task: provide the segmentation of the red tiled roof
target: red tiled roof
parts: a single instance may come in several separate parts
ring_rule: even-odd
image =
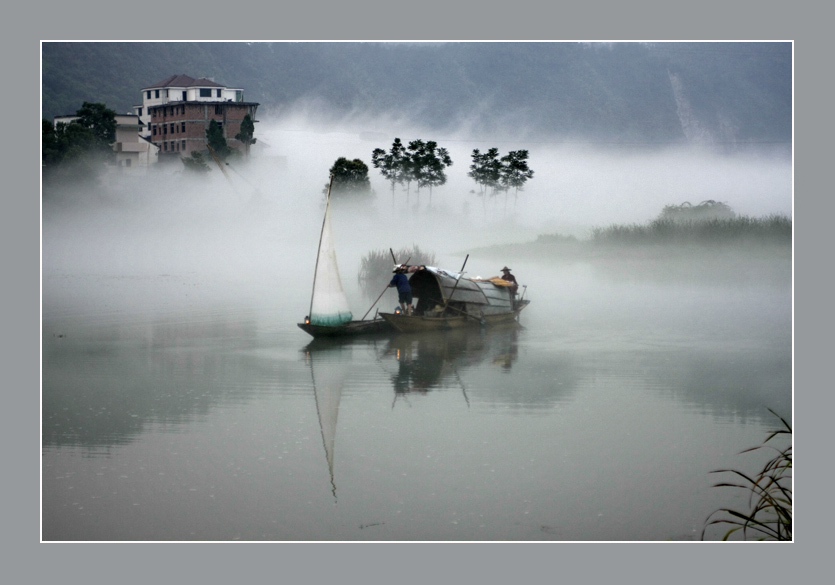
[[[225,87],[224,85],[217,83],[206,78],[202,78],[196,79],[184,74],[180,74],[170,76],[149,86],[142,88],[142,90],[167,87],[193,87],[197,86],[202,87]]]

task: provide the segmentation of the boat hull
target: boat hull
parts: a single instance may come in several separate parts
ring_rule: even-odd
[[[435,316],[407,315],[400,313],[380,313],[380,316],[396,330],[403,333],[416,333],[428,331],[441,331],[477,327],[489,327],[509,323],[515,321],[520,313],[530,301],[522,301],[511,311],[489,314],[478,317],[470,315],[453,315]]]
[[[328,337],[338,337],[382,334],[389,333],[394,331],[393,327],[386,321],[382,319],[377,319],[366,321],[351,321],[345,324],[332,326],[320,325],[316,325],[308,323],[297,323],[298,327],[315,338]]]

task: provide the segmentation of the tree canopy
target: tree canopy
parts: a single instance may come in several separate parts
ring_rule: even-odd
[[[250,115],[247,113],[241,123],[240,132],[234,138],[244,144],[245,154],[247,157],[249,154],[250,146],[256,143],[257,138],[254,138],[254,123]]]
[[[513,194],[518,195],[518,192],[529,179],[533,177],[534,171],[529,169],[527,161],[528,157],[528,150],[519,150],[517,151],[511,151],[506,155],[500,159],[501,164],[500,171],[500,182],[506,193],[511,188],[515,189]]]
[[[432,188],[445,184],[447,179],[444,169],[453,164],[450,156],[447,150],[438,146],[435,141],[428,141],[416,140],[409,143],[407,150],[410,157],[410,168],[413,178],[417,182],[418,194],[423,187],[429,187],[431,203]]]
[[[390,183],[393,197],[397,183],[405,186],[408,199],[412,182],[417,184],[418,194],[423,187],[429,187],[431,201],[433,187],[445,184],[447,180],[445,168],[451,166],[453,162],[447,150],[439,146],[435,141],[411,140],[405,148],[399,137],[395,138],[391,148],[388,152],[379,147],[372,152],[372,163]]]
[[[85,101],[80,109],[75,112],[79,118],[73,122],[91,130],[99,146],[109,149],[111,144],[115,142],[116,129],[117,125],[115,117],[116,113],[101,103],[91,103]]]
[[[190,157],[180,157],[185,169],[190,172],[200,174],[208,173],[211,169],[200,152],[195,150],[191,152]]]
[[[59,176],[64,180],[78,180],[95,178],[105,163],[111,162],[115,156],[111,144],[115,142],[116,114],[103,104],[84,102],[81,108],[76,111],[77,118],[68,123],[53,123],[47,120],[42,120],[42,162],[45,176]]]
[[[480,188],[480,196],[485,197],[485,201],[489,189],[492,189],[494,194],[500,186],[500,174],[501,164],[499,160],[499,153],[498,148],[490,148],[487,152],[481,153],[479,149],[474,149],[471,156],[472,162],[468,176],[474,179]]]
[[[494,196],[500,191],[508,192],[512,187],[516,196],[527,181],[533,177],[534,171],[529,168],[527,161],[529,152],[525,150],[512,151],[500,158],[498,148],[490,148],[487,152],[481,153],[479,149],[474,149],[471,155],[472,163],[468,174],[480,187],[479,195],[483,197]]]
[[[228,146],[227,142],[223,134],[222,128],[217,121],[211,120],[206,131],[207,146],[212,154],[218,158],[221,162],[226,160],[232,152],[232,148]]]
[[[404,184],[406,175],[406,168],[405,163],[407,159],[406,149],[399,138],[395,138],[390,150],[387,152],[381,148],[376,148],[372,153],[372,163],[374,167],[379,169],[384,178],[389,181],[391,185],[392,197],[394,197],[395,189],[397,184]]]
[[[363,197],[371,196],[372,192],[368,172],[369,168],[362,160],[358,159],[349,160],[345,157],[339,157],[328,171],[333,177],[333,183],[331,193],[332,196],[342,196],[349,195]],[[328,186],[326,183],[324,191],[326,194]]]

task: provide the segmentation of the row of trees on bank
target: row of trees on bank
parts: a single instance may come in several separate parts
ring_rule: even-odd
[[[414,140],[404,145],[400,138],[395,138],[389,151],[377,147],[372,153],[372,164],[390,184],[393,199],[398,184],[406,190],[408,200],[412,183],[416,185],[418,197],[422,188],[428,187],[431,201],[432,189],[447,182],[446,170],[453,162],[446,148],[442,148],[434,141]],[[527,161],[529,154],[527,150],[512,151],[501,157],[498,148],[491,148],[483,153],[478,149],[473,150],[468,175],[479,187],[479,195],[483,197],[494,196],[500,192],[508,193],[512,188],[515,195],[534,174]],[[360,165],[368,169],[361,160],[355,159],[353,163],[356,168]],[[367,178],[362,180],[367,183]]]
[[[471,155],[472,162],[468,176],[472,178],[480,188],[479,195],[486,198],[489,194],[494,196],[500,192],[508,193],[510,189],[514,189],[514,195],[518,197],[518,192],[528,180],[533,177],[534,171],[530,169],[527,162],[528,156],[528,150],[511,151],[500,158],[498,148],[491,148],[482,154],[478,149],[474,149]]]
[[[393,197],[397,185],[405,186],[408,201],[412,183],[414,183],[419,197],[421,189],[425,187],[429,187],[430,203],[433,188],[445,184],[447,180],[445,169],[453,164],[452,160],[446,148],[439,147],[435,141],[412,140],[405,146],[399,138],[395,138],[390,150],[386,151],[381,148],[374,149],[372,153],[372,163],[375,168],[379,169],[384,178],[390,183]]]

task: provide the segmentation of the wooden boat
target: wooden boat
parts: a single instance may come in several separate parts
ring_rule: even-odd
[[[384,320],[376,316],[371,320],[354,320],[340,279],[330,219],[330,194],[334,176],[331,177],[326,200],[325,212],[320,236],[309,312],[302,323],[296,324],[303,330],[315,338],[320,337],[350,336],[376,334],[393,331],[392,327]]]
[[[516,297],[513,284],[498,277],[487,279],[471,279],[463,277],[463,272],[456,273],[433,267],[420,267],[409,280],[416,303],[413,314],[409,315],[400,312],[379,314],[398,331],[408,333],[455,329],[476,326],[491,326],[514,321],[531,301]]]
[[[353,320],[343,324],[333,325],[319,325],[311,323],[308,318],[302,323],[297,324],[300,328],[315,338],[367,335],[390,333],[394,330],[391,325],[383,319],[378,317],[372,320]]]

